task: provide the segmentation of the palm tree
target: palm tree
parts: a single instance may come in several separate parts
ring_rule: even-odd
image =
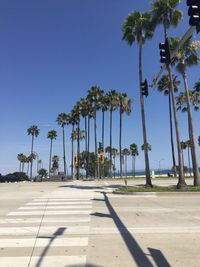
[[[62,127],[63,143],[63,156],[64,170],[64,174],[66,177],[66,160],[65,145],[65,126],[67,123],[68,119],[68,115],[65,113],[62,113],[58,114],[58,115],[56,120],[58,124],[58,125]]]
[[[55,155],[52,157],[52,164],[51,173],[52,171],[55,175],[55,173],[59,168],[59,156]]]
[[[136,156],[140,155],[139,154],[137,145],[134,143],[133,142],[130,146],[130,153],[132,157],[132,171],[134,178],[135,176],[135,160]]]
[[[110,151],[112,151],[112,119],[113,111],[115,111],[118,106],[118,94],[116,90],[111,90],[107,93],[108,101],[108,108],[110,112]],[[112,153],[109,153],[110,157],[110,176],[112,179]]]
[[[158,91],[164,93],[164,95],[168,95],[169,114],[170,126],[170,136],[171,146],[172,156],[173,166],[174,176],[176,176],[176,163],[174,149],[173,133],[172,116],[172,103],[170,85],[170,79],[169,75],[163,75],[159,81],[158,84]],[[180,85],[180,81],[178,79],[177,81],[177,76],[173,76],[174,93],[175,92],[177,92]]]
[[[27,130],[28,135],[30,135],[32,136],[31,149],[31,154],[33,154],[34,138],[34,137],[38,138],[37,137],[39,134],[40,130],[37,125],[34,125],[30,126]],[[29,162],[31,163],[30,170],[30,179],[32,179],[32,171],[33,161]]]
[[[152,149],[152,147],[148,142],[146,145],[147,146],[146,149],[149,151],[153,150]],[[141,150],[144,151],[145,149],[145,144],[144,143],[141,147]]]
[[[180,2],[180,0],[157,0],[153,2],[152,3],[152,11],[153,23],[155,27],[159,25],[159,24],[163,24],[164,32],[164,37],[166,41],[168,37],[168,30],[170,26],[177,27],[179,22],[182,18],[183,17],[182,12],[176,9],[176,8]],[[173,82],[173,78],[172,73],[171,64],[167,64],[167,69],[170,80],[170,88],[171,92],[173,109],[176,132],[177,148],[178,153],[179,171],[179,177],[177,187],[178,189],[183,188],[187,186],[184,178],[184,174],[182,158],[181,154],[180,135],[179,130],[178,119],[177,115],[175,99]]]
[[[96,121],[97,111],[100,107],[99,106],[99,98],[103,95],[104,91],[98,86],[92,86],[88,92],[87,98],[89,101],[89,102],[93,109],[94,127],[94,134],[95,146],[95,150],[96,162],[97,164],[95,164],[95,177],[98,177],[98,158],[97,136],[97,125]]]
[[[24,160],[26,157],[23,153],[19,153],[17,156],[17,158],[20,164],[19,165],[19,172],[23,172],[23,164]]]
[[[104,95],[104,94],[99,97],[99,99],[98,103],[100,110],[101,108],[102,114],[102,146],[104,152],[104,142],[105,126],[105,113],[108,109],[109,101],[108,95]],[[104,163],[102,166],[102,177],[104,177]]]
[[[126,157],[125,158],[125,177],[127,177],[127,158],[130,154],[130,153],[129,149],[125,148],[122,150],[122,156]]]
[[[198,166],[198,162],[196,149],[195,134],[192,115],[191,107],[190,102],[190,96],[187,77],[186,70],[187,70],[187,66],[193,66],[198,64],[199,63],[199,59],[197,51],[197,47],[193,45],[191,41],[191,36],[183,45],[176,55],[175,60],[177,63],[176,68],[179,73],[181,73],[184,83],[187,107],[188,119],[188,125],[189,137],[191,145],[191,149],[192,161],[194,177],[194,186],[199,186],[200,184],[200,178]],[[180,41],[179,38],[171,38],[171,40],[172,48],[176,48],[179,41]]]
[[[51,169],[51,160],[52,150],[52,146],[53,140],[55,140],[57,136],[57,132],[54,130],[52,130],[48,132],[47,137],[48,138],[50,139],[50,149],[49,164],[49,175],[50,177]]]
[[[120,125],[119,144],[120,163],[120,176],[122,179],[122,159],[121,155],[122,149],[122,116],[124,113],[128,115],[130,115],[131,111],[131,106],[132,100],[128,98],[127,94],[125,93],[119,93],[118,95],[119,99],[118,102],[120,117]]]
[[[144,102],[144,98],[142,94],[141,85],[143,80],[142,75],[142,49],[143,45],[147,39],[152,38],[153,34],[153,30],[151,22],[151,17],[150,13],[147,12],[143,13],[138,12],[134,12],[130,14],[129,14],[125,21],[123,25],[123,40],[127,41],[128,44],[131,45],[137,40],[137,42],[139,46],[139,70],[140,92],[140,99],[141,111],[142,121],[143,139],[145,144],[147,144],[147,135],[145,117]],[[152,183],[150,173],[149,159],[148,155],[148,151],[146,148],[144,151],[145,160],[146,180],[146,187],[152,187]]]

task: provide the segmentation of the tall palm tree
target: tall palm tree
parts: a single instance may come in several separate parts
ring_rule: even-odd
[[[147,135],[145,117],[144,102],[144,98],[142,94],[141,85],[143,80],[142,73],[142,49],[143,45],[147,39],[152,38],[153,34],[153,28],[151,22],[151,17],[150,13],[147,12],[143,13],[138,12],[134,12],[130,14],[129,14],[125,21],[123,25],[123,40],[127,41],[128,45],[132,45],[136,40],[139,46],[139,71],[140,93],[140,102],[141,108],[142,124],[143,136],[144,144],[148,144],[147,143]],[[148,155],[148,151],[146,148],[144,151],[145,160],[146,180],[146,187],[152,187],[152,183],[150,173],[149,159]],[[146,145],[144,146],[147,147]]]
[[[34,125],[30,126],[27,130],[28,135],[30,135],[32,136],[31,149],[31,154],[33,154],[34,138],[34,137],[38,138],[37,137],[39,134],[40,130],[37,125]],[[30,173],[30,179],[32,179],[32,172],[33,160],[31,160]]]
[[[22,172],[23,166],[22,168],[24,159],[26,157],[23,153],[19,153],[17,156],[17,160],[18,160],[20,164],[19,165],[19,172]]]
[[[98,104],[100,109],[101,109],[102,113],[102,146],[104,152],[104,142],[105,126],[105,113],[108,109],[109,104],[109,100],[108,95],[102,94],[99,98]],[[104,164],[102,164],[102,177],[104,177]]]
[[[118,94],[116,90],[111,90],[107,93],[108,101],[108,108],[110,112],[110,151],[112,151],[112,119],[113,111],[115,111],[117,109],[118,105]],[[112,153],[109,153],[110,157],[110,178],[112,178]]]
[[[170,85],[170,79],[169,75],[163,75],[159,81],[158,84],[158,91],[164,93],[164,95],[168,95],[169,114],[170,126],[170,138],[171,144],[172,158],[173,166],[174,176],[176,176],[176,163],[174,149],[173,133],[172,116],[172,103]],[[175,92],[177,92],[180,85],[180,81],[178,79],[177,81],[177,76],[173,76],[174,93]]]
[[[63,144],[63,156],[64,170],[64,174],[66,177],[66,160],[65,145],[65,126],[67,123],[68,119],[68,115],[65,113],[62,113],[58,114],[58,115],[56,120],[58,124],[58,125],[62,127]]]
[[[124,156],[125,160],[125,177],[127,177],[127,158],[130,154],[130,153],[129,149],[125,148],[122,150],[122,156]]]
[[[132,171],[134,178],[135,176],[135,160],[136,156],[140,155],[139,154],[137,145],[134,143],[133,142],[130,146],[130,153],[132,157]]]
[[[51,160],[52,150],[52,146],[53,140],[55,140],[57,136],[57,132],[54,130],[52,130],[48,132],[47,137],[49,140],[50,138],[50,149],[49,164],[49,175],[50,177],[51,169]]]
[[[68,115],[67,125],[71,125],[72,126],[71,137],[71,154],[72,152],[71,157],[71,177],[74,178],[74,133],[75,125],[77,125],[77,116],[74,111],[73,108],[72,110]]]
[[[94,127],[94,131],[95,149],[95,155],[96,159],[95,170],[95,177],[98,177],[98,157],[97,136],[97,120],[96,122],[97,115],[97,111],[98,111],[100,107],[99,106],[99,98],[103,95],[104,91],[98,86],[92,86],[88,92],[87,99],[88,99],[90,103],[93,108]]]
[[[119,130],[120,128],[119,139],[119,146],[120,164],[120,176],[122,179],[122,154],[121,156],[122,148],[122,116],[124,113],[128,115],[130,115],[131,111],[131,106],[132,100],[128,98],[127,94],[125,93],[119,93],[118,96],[119,97],[118,102],[120,117],[120,125]]]
[[[191,145],[191,149],[192,161],[194,177],[194,185],[199,187],[200,183],[200,177],[199,172],[197,155],[196,148],[195,133],[192,115],[192,112],[190,102],[190,94],[188,85],[187,72],[187,67],[194,66],[198,64],[199,63],[199,59],[197,49],[198,47],[195,46],[194,47],[190,37],[183,45],[176,55],[175,59],[176,65],[176,69],[182,76],[184,84],[186,100],[188,117],[188,125],[189,137]],[[176,48],[180,40],[179,38],[171,38],[171,46],[172,48]]]
[[[77,130],[78,134],[80,131],[80,119],[81,113],[80,104],[79,100],[74,107],[72,113],[75,121],[76,121],[77,126]],[[79,180],[80,176],[80,134],[79,134],[77,136],[77,157],[78,155],[77,164],[77,180]]]
[[[152,14],[154,27],[158,26],[159,24],[163,24],[164,34],[165,41],[168,37],[168,30],[170,26],[175,27],[177,27],[179,22],[182,18],[183,17],[182,12],[176,9],[178,5],[180,2],[180,0],[156,0],[152,2]],[[178,189],[183,188],[187,186],[184,178],[184,174],[182,158],[181,153],[180,136],[178,120],[176,108],[175,97],[174,93],[173,78],[172,73],[171,64],[167,64],[167,69],[170,80],[170,87],[172,99],[172,104],[173,108],[174,118],[176,133],[177,149],[178,153],[179,173],[179,177],[177,187]]]

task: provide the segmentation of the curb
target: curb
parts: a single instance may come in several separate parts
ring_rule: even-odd
[[[119,195],[162,195],[160,196],[167,195],[174,195],[172,194],[181,195],[195,195],[200,194],[200,190],[199,192],[182,192],[184,191],[178,192],[118,192],[114,191],[111,193]]]

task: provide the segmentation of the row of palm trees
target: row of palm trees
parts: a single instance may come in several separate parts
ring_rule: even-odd
[[[156,0],[151,2],[151,11],[142,13],[135,11],[129,14],[124,21],[122,29],[123,34],[123,38],[130,46],[136,41],[139,47],[139,65],[140,99],[144,147],[145,164],[146,172],[146,187],[152,187],[150,172],[147,141],[147,134],[145,118],[144,101],[144,97],[142,94],[141,85],[143,81],[142,70],[142,52],[144,44],[148,39],[152,38],[157,26],[161,24],[163,25],[164,33],[164,39],[170,39],[170,48],[175,49],[179,42],[180,38],[168,38],[168,31],[170,27],[176,28],[183,17],[183,15],[181,11],[177,9],[180,0]],[[158,84],[158,89],[168,93],[169,99],[170,125],[171,144],[172,150],[172,156],[175,175],[176,175],[176,165],[174,153],[173,133],[172,124],[172,115],[173,113],[176,135],[178,156],[179,176],[177,188],[183,188],[187,186],[184,178],[183,161],[181,150],[180,134],[178,120],[176,102],[175,91],[179,83],[176,76],[173,75],[171,68],[175,66],[177,71],[181,74],[184,83],[185,95],[185,100],[188,116],[188,130],[191,147],[192,162],[194,177],[194,185],[200,185],[200,180],[197,157],[193,122],[191,108],[191,103],[192,99],[189,92],[186,72],[188,66],[197,65],[199,62],[199,58],[197,53],[197,49],[199,46],[199,42],[192,42],[191,36],[180,49],[173,60],[173,64],[166,64],[168,74],[161,78]]]
[[[86,159],[86,166],[90,165],[89,164],[89,160],[91,133],[91,120],[93,120],[95,161],[95,177],[100,177],[98,172],[99,168],[98,152],[98,140],[101,144],[103,152],[104,151],[105,145],[105,113],[108,112],[110,118],[109,122],[110,126],[110,139],[109,145],[112,151],[112,140],[113,112],[117,110],[119,111],[119,151],[122,151],[122,134],[123,118],[123,114],[129,115],[131,112],[131,106],[132,100],[128,98],[127,93],[121,93],[115,90],[110,90],[107,94],[98,86],[92,86],[88,91],[87,96],[79,100],[73,108],[68,114],[64,113],[60,113],[57,118],[57,123],[62,127],[63,133],[63,156],[64,166],[66,166],[65,138],[65,125],[72,125],[71,136],[71,149],[72,153],[71,158],[71,175],[74,176],[74,164],[73,160],[74,156],[74,140],[78,141],[77,142],[77,149],[76,154],[80,155],[80,141],[84,139],[85,141],[85,151],[87,156]],[[101,137],[99,141],[97,135],[97,116],[98,112],[102,113],[102,121],[100,129],[98,131],[99,133],[101,130]],[[77,169],[77,179],[79,179],[80,169],[79,156],[78,155]],[[112,178],[112,154],[110,154],[110,175]],[[81,130],[80,127],[81,119],[83,120],[84,130]],[[120,158],[120,175],[122,178],[122,164]],[[86,176],[88,176],[87,167],[86,168]],[[66,175],[66,167],[63,169]]]

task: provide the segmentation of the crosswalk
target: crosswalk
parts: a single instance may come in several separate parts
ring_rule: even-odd
[[[88,244],[88,237],[90,225],[90,216],[92,209],[92,204],[93,192],[87,191],[87,194],[79,191],[77,199],[72,190],[60,188],[50,194],[34,199],[15,210],[8,213],[6,218],[0,218],[0,267],[53,267],[57,266],[61,267],[74,266],[84,267],[86,264],[86,259]]]

